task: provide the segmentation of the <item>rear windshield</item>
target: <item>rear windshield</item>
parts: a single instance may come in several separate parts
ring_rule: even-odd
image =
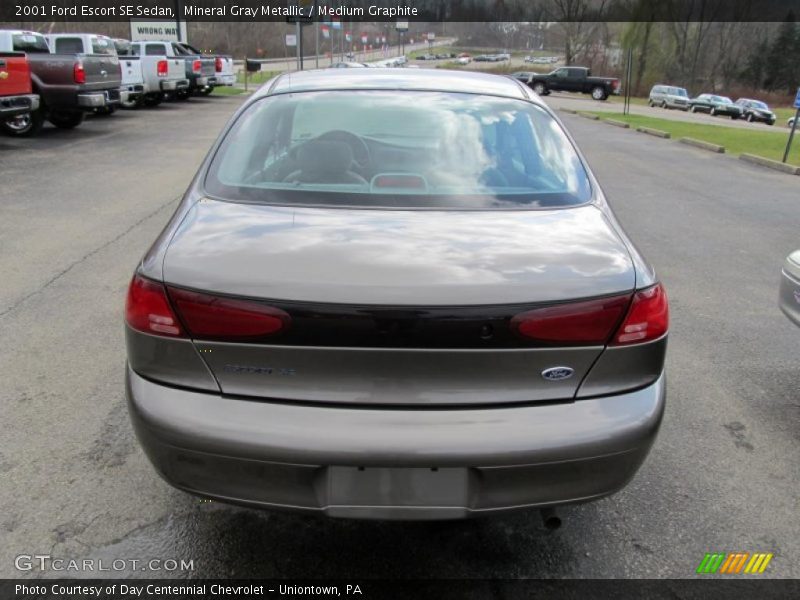
[[[119,56],[129,56],[134,54],[131,43],[125,40],[115,40],[114,43],[116,51]]]
[[[42,35],[31,33],[12,34],[12,45],[13,51],[31,53],[49,53],[49,48],[46,39]]]
[[[83,43],[81,38],[56,38],[54,41],[54,50],[56,54],[79,54],[83,53]]]
[[[444,92],[321,91],[278,95],[255,102],[236,121],[215,156],[205,182],[207,191],[216,197],[237,201],[288,204],[418,208],[530,208],[574,205],[589,201],[592,192],[583,164],[560,126],[545,110],[522,100]]]
[[[109,38],[91,37],[92,47],[92,53],[96,54],[116,56],[117,54],[113,41]]]

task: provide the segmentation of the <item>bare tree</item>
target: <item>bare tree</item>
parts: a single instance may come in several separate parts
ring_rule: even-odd
[[[598,19],[602,14],[605,8],[606,0],[551,0],[552,6],[552,13],[554,20],[559,22],[559,27],[563,30],[564,38],[565,60],[567,64],[572,64],[576,57],[586,52],[597,29],[598,23],[593,19]]]

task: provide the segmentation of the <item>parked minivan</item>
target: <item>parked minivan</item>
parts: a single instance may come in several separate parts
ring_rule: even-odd
[[[649,96],[649,107],[658,106],[662,108],[671,108],[683,110],[685,111],[689,109],[689,97],[686,89],[680,87],[657,84],[651,90]]]

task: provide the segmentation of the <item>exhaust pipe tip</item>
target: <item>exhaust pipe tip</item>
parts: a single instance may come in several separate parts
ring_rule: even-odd
[[[545,528],[552,531],[556,530],[560,528],[562,524],[562,520],[556,513],[555,509],[547,507],[540,510],[543,523]]]

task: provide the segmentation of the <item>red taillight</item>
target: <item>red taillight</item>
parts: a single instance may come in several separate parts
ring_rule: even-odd
[[[170,305],[164,285],[145,278],[137,274],[133,278],[129,287],[126,305],[126,321],[131,328],[148,334],[173,337],[183,337],[183,332],[178,320]]]
[[[623,316],[630,302],[630,294],[585,301],[568,303],[531,310],[512,317],[511,328],[521,336],[550,343],[567,345],[584,344],[603,345],[607,343]]]
[[[166,77],[168,74],[168,60],[159,60],[157,63],[157,77]]]
[[[223,62],[222,58],[218,57],[217,57],[215,61],[215,68],[216,72],[222,72],[223,68]]]
[[[660,283],[649,288],[636,292],[624,321],[617,331],[610,345],[623,345],[647,342],[658,338],[667,333],[669,322],[668,300],[664,288]]]
[[[194,60],[193,63],[193,72],[196,73],[201,73],[202,71],[202,62],[199,60]]]
[[[75,62],[73,72],[74,78],[74,82],[78,84],[86,84],[86,75],[84,67],[81,62]]]
[[[620,82],[617,80],[613,80],[612,83],[612,89],[616,90],[619,86]]]
[[[275,334],[289,327],[291,320],[288,314],[281,310],[253,301],[229,298],[169,287],[169,295],[189,333],[194,338],[224,340],[237,340],[258,338]]]

